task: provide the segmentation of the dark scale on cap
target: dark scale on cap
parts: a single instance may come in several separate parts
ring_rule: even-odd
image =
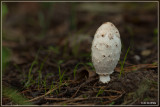
[[[118,34],[117,33],[116,37],[120,38],[120,35]]]
[[[103,43],[98,44],[101,45],[103,45]]]
[[[113,35],[111,34],[108,35],[108,36],[110,40],[113,39]]]
[[[102,56],[105,57],[105,55]]]
[[[103,37],[104,37],[104,34],[100,35]]]
[[[115,46],[118,47],[117,43]]]
[[[106,48],[109,48],[109,45],[106,44]]]

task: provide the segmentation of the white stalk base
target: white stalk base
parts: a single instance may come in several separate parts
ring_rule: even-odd
[[[104,83],[108,83],[110,80],[110,75],[104,75],[106,76],[100,75],[99,77],[101,82]]]

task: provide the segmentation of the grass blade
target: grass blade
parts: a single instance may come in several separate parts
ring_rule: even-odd
[[[123,71],[124,65],[124,64],[126,60],[128,53],[130,50],[130,45],[129,48],[128,48],[124,58],[123,63],[120,61],[121,69],[119,76],[120,79],[122,73],[122,71],[124,75],[124,69]]]

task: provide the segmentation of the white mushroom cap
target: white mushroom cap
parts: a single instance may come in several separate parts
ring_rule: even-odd
[[[113,73],[116,66],[120,57],[121,49],[121,44],[120,35],[118,30],[111,22],[107,22],[103,24],[97,29],[97,30],[94,36],[94,39],[92,43],[92,61],[94,66],[96,70],[96,73],[100,75],[100,81],[103,81],[101,82],[106,83],[111,80],[110,79],[109,75]]]

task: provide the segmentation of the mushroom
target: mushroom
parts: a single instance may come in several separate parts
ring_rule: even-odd
[[[101,82],[104,83],[108,83],[110,80],[110,74],[112,74],[113,73],[116,66],[120,57],[121,51],[121,44],[120,35],[118,29],[110,22],[105,22],[98,28],[94,36],[94,38],[92,44],[92,61],[95,68],[96,72],[99,76]]]

